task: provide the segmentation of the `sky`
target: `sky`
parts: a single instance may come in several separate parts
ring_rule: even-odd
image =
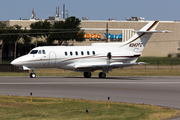
[[[30,19],[31,15],[32,9],[34,9],[36,14],[36,18],[40,18],[45,19],[49,18],[49,16],[55,16],[56,8],[57,7],[59,6],[62,12],[63,3],[64,5],[65,3],[66,9],[69,13],[69,16],[74,16],[80,19],[81,21],[82,17],[88,17],[90,21],[91,20],[107,20],[110,18],[116,19],[118,21],[125,21],[125,18],[136,17],[144,17],[146,21],[147,20],[156,20],[167,21],[180,20],[180,0],[0,0],[0,21],[11,20],[17,20],[21,18],[24,19]]]

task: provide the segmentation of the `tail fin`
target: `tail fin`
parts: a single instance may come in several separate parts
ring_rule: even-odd
[[[138,52],[136,53],[141,53],[149,39],[153,33],[165,32],[163,31],[155,31],[156,28],[159,23],[159,21],[151,21],[140,30],[138,31],[134,31],[135,33],[130,39],[125,42],[124,43],[121,47],[126,50],[131,51]]]

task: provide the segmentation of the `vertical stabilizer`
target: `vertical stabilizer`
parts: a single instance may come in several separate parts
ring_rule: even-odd
[[[141,53],[149,39],[153,33],[159,32],[161,31],[155,31],[156,28],[159,23],[159,21],[151,21],[140,30],[138,31],[134,31],[135,33],[130,39],[125,42],[124,43],[121,47],[126,50],[131,51],[138,52],[136,53]]]

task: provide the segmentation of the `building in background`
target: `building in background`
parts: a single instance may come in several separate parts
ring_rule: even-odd
[[[99,21],[91,20],[90,21],[88,17],[83,17],[81,23],[81,30],[82,28],[85,32],[85,33],[84,37],[85,41],[81,43],[71,41],[66,43],[65,45],[72,45],[76,46],[78,45],[82,46],[83,45],[90,45],[91,43],[112,42],[124,42],[133,36],[134,32],[132,31],[141,29],[142,27],[148,23],[149,22],[144,20],[146,19],[142,17],[136,17],[126,18],[127,21],[116,21],[116,19],[109,18],[109,20],[104,20]],[[143,56],[152,56],[163,57],[167,57],[168,54],[174,54],[179,53],[180,45],[180,21],[160,21],[160,22],[156,30],[168,30],[173,32],[167,34],[163,33],[160,34],[158,33],[153,34],[142,53]],[[30,29],[30,24],[34,22],[43,21],[43,19],[38,18],[38,20],[35,16],[35,12],[33,8],[31,19],[21,20],[11,20],[5,21],[7,25],[7,26],[20,25],[24,28]],[[45,20],[51,21],[52,25],[55,21],[59,21],[63,20],[68,17],[68,13],[65,9],[65,5],[63,5],[63,12],[60,13],[59,7],[57,8],[56,6],[56,13],[55,17],[53,16],[52,16]],[[108,41],[106,41],[106,36],[108,36]],[[108,28],[108,32],[107,34],[107,30]]]

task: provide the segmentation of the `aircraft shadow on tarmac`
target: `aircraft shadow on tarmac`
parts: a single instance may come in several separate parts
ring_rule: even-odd
[[[127,76],[129,77],[124,76],[120,76],[110,77],[102,78],[96,77],[86,78],[78,76],[77,77],[75,76],[66,76],[68,77],[64,76],[38,76],[34,79],[43,78],[47,79],[52,78],[59,79],[63,78],[76,79],[81,79],[88,80],[92,79],[107,80],[114,80],[112,79],[117,80],[144,80],[144,77],[131,77]]]
[[[139,77],[108,77],[104,78],[94,77],[88,78],[80,77],[76,77],[72,76],[74,77],[62,77],[65,78],[74,78],[78,79],[76,78],[81,79],[87,79],[85,80],[93,79],[97,79],[104,80],[102,79],[107,80],[109,79],[110,81],[110,79],[123,80],[143,80],[143,78]]]

